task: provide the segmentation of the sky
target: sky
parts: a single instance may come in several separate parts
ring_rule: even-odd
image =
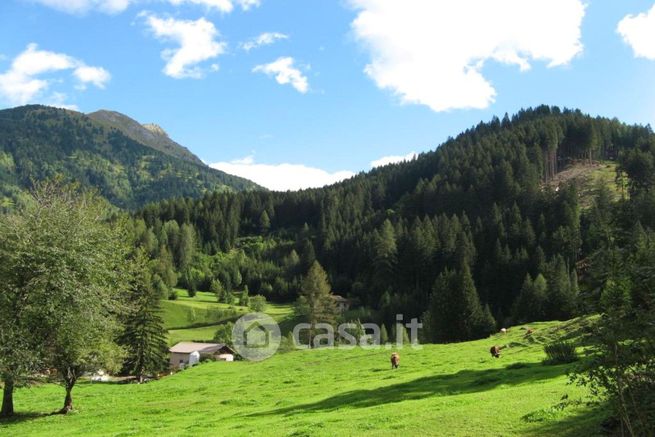
[[[413,158],[479,122],[542,103],[578,109],[593,115],[616,117],[629,123],[652,124],[655,120],[655,1],[649,0],[111,0],[1,0],[0,5],[0,108],[7,108],[35,102],[87,112],[103,109],[117,110],[143,123],[156,123],[212,167],[245,177],[277,191],[327,185],[382,164]]]

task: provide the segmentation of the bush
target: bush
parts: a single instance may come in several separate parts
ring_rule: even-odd
[[[215,333],[213,340],[219,343],[227,344],[228,345],[232,345],[232,332],[235,324],[231,322],[227,322],[218,326],[218,328]]]
[[[552,365],[559,364],[570,363],[576,361],[578,358],[575,345],[572,343],[564,341],[558,341],[544,346],[544,350],[548,358],[543,363]]]
[[[170,291],[168,296],[168,300],[175,301],[173,300],[177,300],[178,296],[177,291],[173,289],[173,290]]]
[[[249,299],[249,309],[255,312],[262,312],[265,310],[266,306],[266,299],[264,296],[260,295],[256,295]]]

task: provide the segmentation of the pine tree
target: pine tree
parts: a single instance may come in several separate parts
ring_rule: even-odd
[[[485,337],[495,330],[495,321],[489,310],[487,314],[481,305],[468,265],[463,264],[459,272],[446,271],[440,275],[434,285],[430,310],[431,329],[433,330],[433,337],[440,342],[461,341]]]
[[[267,213],[265,209],[261,214],[259,218],[259,227],[262,234],[266,235],[270,229],[271,224],[270,221],[269,215]]]
[[[119,339],[119,343],[127,350],[127,356],[123,365],[123,372],[136,376],[142,383],[144,376],[155,373],[165,368],[167,349],[166,332],[160,312],[160,298],[157,291],[152,287],[152,276],[147,266],[147,257],[140,249],[135,256],[133,263],[133,270],[131,307],[124,324],[124,329]]]
[[[176,250],[176,257],[178,270],[183,271],[187,269],[192,260],[195,253],[195,232],[192,226],[188,224],[184,224],[180,227],[178,244]]]
[[[515,323],[523,323],[528,322],[541,321],[545,319],[545,309],[547,298],[547,284],[545,278],[540,273],[534,280],[527,274],[520,292],[513,306],[512,315]]]
[[[224,298],[225,290],[221,282],[217,279],[213,279],[210,284],[210,291],[214,293],[218,302],[223,302]]]
[[[331,287],[326,272],[317,261],[314,261],[301,285],[300,296],[297,302],[296,311],[306,322],[310,324],[309,335],[309,344],[312,345],[316,330],[316,323],[325,323],[334,324],[336,320],[337,312],[334,300],[331,293]]]
[[[558,256],[551,264],[548,282],[549,286],[548,293],[548,310],[547,317],[551,319],[564,320],[571,318],[576,313],[577,301],[577,296],[571,286],[571,277],[566,266],[563,256]]]
[[[239,305],[241,306],[245,306],[245,307],[249,306],[249,290],[247,285],[243,287],[245,288],[244,289],[241,294],[239,301]]]
[[[382,324],[380,331],[380,343],[383,345],[388,343],[389,341],[389,337],[385,324]]]

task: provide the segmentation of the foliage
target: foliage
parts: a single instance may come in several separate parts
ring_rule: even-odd
[[[160,297],[152,284],[151,273],[147,267],[147,260],[145,254],[139,249],[132,259],[132,274],[130,304],[130,309],[123,322],[122,332],[117,342],[126,349],[126,357],[122,367],[123,374],[136,375],[141,382],[144,376],[162,371],[166,368],[167,349],[166,334],[160,308]]]
[[[252,297],[249,299],[249,305],[248,305],[250,310],[256,312],[264,312],[266,308],[266,298],[261,295],[257,295]]]
[[[229,322],[222,324],[218,325],[218,327],[215,332],[213,340],[220,343],[232,346],[233,342],[233,334],[232,332],[234,327],[234,323]]]
[[[544,350],[547,356],[547,357],[544,363],[553,365],[558,364],[570,363],[576,361],[578,357],[575,344],[565,341],[556,341],[558,342],[551,343],[544,346]]]
[[[337,312],[330,285],[326,273],[318,262],[315,260],[302,283],[301,290],[301,295],[296,304],[296,314],[310,325],[309,332],[308,344],[313,345],[313,340],[316,333],[316,325],[319,323],[335,324]]]
[[[160,245],[166,241],[163,230],[170,221],[193,227],[200,254],[190,262],[205,275],[198,288],[208,290],[212,279],[218,279],[226,290],[238,294],[246,284],[252,294],[261,294],[271,301],[290,302],[299,297],[301,280],[316,259],[324,267],[336,293],[356,299],[361,305],[379,310],[379,322],[391,324],[397,312],[413,318],[424,315],[431,301],[434,282],[445,271],[461,273],[462,265],[467,264],[484,314],[488,306],[494,320],[505,325],[514,315],[523,319],[563,319],[579,313],[581,296],[587,284],[578,285],[575,273],[577,262],[591,256],[604,233],[602,220],[608,215],[596,214],[592,228],[586,210],[581,209],[576,184],[558,183],[557,176],[569,166],[594,166],[597,160],[619,161],[619,174],[637,175],[636,167],[622,164],[634,148],[650,154],[653,135],[649,127],[624,125],[616,120],[589,117],[578,111],[542,106],[499,120],[482,123],[412,161],[385,166],[328,187],[297,192],[208,193],[199,200],[173,199],[145,206],[135,217],[144,227],[143,241],[151,231]],[[514,312],[527,275],[534,281],[542,275],[547,285],[545,302],[541,278],[536,293],[542,307],[530,313],[523,303],[519,315]],[[655,196],[640,194],[640,217],[655,209]],[[639,218],[644,223],[655,224],[655,214]],[[526,296],[535,291],[528,287]]]
[[[4,289],[0,306],[1,318],[16,326],[3,332],[25,336],[23,342],[9,341],[19,346],[28,344],[35,349],[26,362],[57,370],[57,376],[66,388],[66,397],[62,413],[72,409],[71,391],[77,380],[84,373],[102,368],[110,370],[120,367],[123,352],[113,343],[119,327],[117,317],[125,311],[124,298],[127,287],[126,257],[129,251],[128,239],[122,221],[108,222],[108,211],[106,203],[95,196],[57,182],[49,182],[37,186],[27,207],[2,220],[2,240],[0,245],[3,253],[0,273]],[[3,378],[13,380],[19,370],[28,370],[11,361],[15,354],[2,358]],[[22,317],[29,317],[32,331],[21,330],[26,325]],[[21,299],[15,301],[17,292]]]

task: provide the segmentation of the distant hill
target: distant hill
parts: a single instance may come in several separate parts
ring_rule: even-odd
[[[250,190],[262,188],[252,182],[208,167],[186,149],[168,138],[161,128],[142,126],[130,118],[115,112],[101,111],[89,116],[73,111],[37,105],[31,105],[0,111],[0,209],[6,209],[19,202],[33,182],[61,175],[68,180],[76,180],[84,186],[97,188],[101,194],[113,204],[122,208],[133,209],[154,201],[185,196],[196,198],[208,192],[225,192]]]
[[[186,148],[171,139],[165,131],[159,126],[155,124],[141,124],[135,120],[121,113],[107,110],[101,110],[87,114],[88,117],[111,128],[115,128],[130,138],[140,143],[171,156],[198,164],[203,164],[201,160]]]

